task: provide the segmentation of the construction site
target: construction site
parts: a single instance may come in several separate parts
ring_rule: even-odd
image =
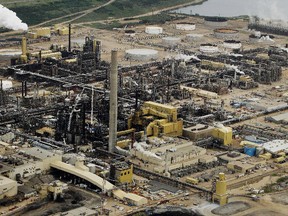
[[[129,24],[129,20],[121,20],[126,27],[111,30],[97,29],[79,24],[54,25],[49,27],[32,28],[17,36],[0,35],[0,215],[38,216],[43,215],[159,215],[220,215],[287,215],[288,163],[288,82],[288,41],[281,31],[274,28],[266,33],[255,30],[247,20],[177,15],[177,19],[157,25]]]

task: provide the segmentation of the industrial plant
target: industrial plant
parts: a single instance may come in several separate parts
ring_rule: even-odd
[[[121,19],[125,27],[111,30],[97,29],[82,25],[66,23],[43,27],[31,27],[17,35],[0,34],[0,215],[131,215],[163,215],[168,211],[172,215],[287,215],[288,163],[288,103],[288,44],[286,36],[279,29],[258,23],[252,23],[244,19],[228,19],[220,17],[206,17],[171,14],[172,19],[163,23],[153,24],[137,23],[129,24],[129,19]]]

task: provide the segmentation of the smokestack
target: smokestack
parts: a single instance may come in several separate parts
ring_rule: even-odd
[[[71,52],[71,24],[69,24],[69,28],[68,39],[68,51]]]
[[[93,52],[96,53],[97,44],[97,40],[95,39],[93,39]]]
[[[101,58],[101,50],[102,42],[100,41],[96,41],[96,67],[98,68],[100,66]]]
[[[117,87],[118,71],[117,56],[117,52],[116,50],[112,50],[111,55],[111,59],[110,78],[110,97],[109,124],[109,152],[114,152],[115,144],[116,146],[117,132],[117,115],[118,111],[117,96],[117,91],[118,85]]]
[[[25,90],[24,88],[25,93],[25,96],[27,96],[27,81],[24,81],[24,86]]]
[[[27,44],[26,37],[22,37],[22,55],[26,55],[27,53]]]
[[[21,63],[26,63],[28,58],[27,57],[27,42],[26,37],[22,37],[22,42],[21,46],[22,50],[22,54],[20,58],[21,59]]]
[[[22,81],[22,99],[24,96],[24,81]]]

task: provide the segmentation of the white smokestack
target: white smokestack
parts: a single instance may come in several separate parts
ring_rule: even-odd
[[[28,25],[27,24],[22,22],[22,20],[17,17],[16,13],[12,11],[0,4],[0,27],[3,27],[8,29],[17,30],[22,30],[26,31],[28,29]]]

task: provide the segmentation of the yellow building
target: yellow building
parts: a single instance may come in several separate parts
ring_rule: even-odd
[[[18,190],[17,182],[1,175],[0,176],[0,200],[4,198],[5,197],[12,197],[16,195]]]
[[[67,27],[62,27],[64,28],[60,28],[58,31],[59,35],[68,35],[69,33],[69,28]]]
[[[46,37],[50,38],[51,36],[51,29],[47,27],[42,27],[44,28],[40,28],[34,29],[28,32],[27,37],[31,39],[34,39],[42,37]]]
[[[119,183],[117,184],[131,183],[133,179],[133,165],[130,165],[125,162],[117,162],[111,165],[110,175],[112,179],[114,179],[116,184]]]
[[[50,37],[51,36],[51,32],[50,28],[46,27],[44,28],[39,28],[35,30],[35,31],[37,35],[37,37]]]
[[[213,129],[212,134],[213,137],[218,140],[221,141],[222,144],[226,145],[230,145],[232,142],[232,129],[231,127],[227,127],[223,126],[224,127],[217,127]]]

